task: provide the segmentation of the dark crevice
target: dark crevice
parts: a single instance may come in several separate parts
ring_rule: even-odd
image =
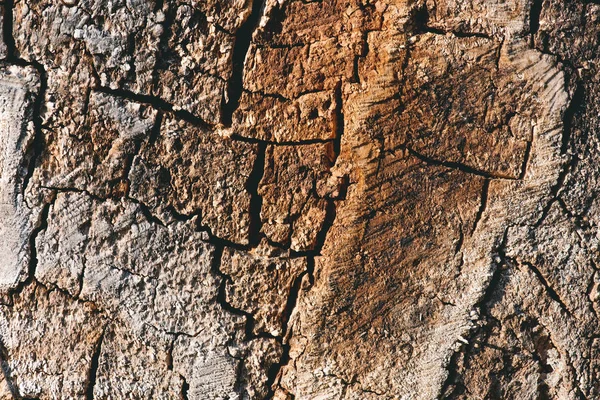
[[[488,195],[490,183],[490,179],[485,179],[482,186],[481,197],[481,203],[476,215],[475,220],[473,226],[472,232],[475,232],[480,221],[487,207]]]
[[[314,282],[314,257],[307,257],[307,269],[295,279],[286,304],[283,315],[283,324],[282,326],[283,338],[289,338],[291,332],[289,329],[289,324],[292,313],[297,304],[299,294],[302,289],[302,282],[307,275],[312,286]],[[282,354],[278,362],[273,364],[267,372],[267,387],[270,389],[265,399],[272,399],[274,396],[275,386],[280,375],[282,369],[290,360],[290,346],[287,341],[281,340],[282,350]]]
[[[28,158],[29,158],[27,172],[23,182],[23,193],[24,193],[33,175],[37,163],[40,158],[44,148],[45,143],[43,131],[42,132],[43,119],[42,114],[44,110],[45,102],[45,95],[47,88],[47,75],[43,66],[36,62],[26,62],[22,60],[13,60],[17,65],[33,67],[38,72],[40,86],[38,93],[33,104],[32,116],[32,120],[35,128],[35,132]]]
[[[239,101],[243,91],[243,79],[245,62],[254,31],[258,25],[264,8],[264,0],[252,0],[252,9],[249,17],[236,32],[232,56],[232,72],[227,88],[227,99],[222,106],[222,124],[228,127],[232,125],[232,118],[233,114],[239,105]]]
[[[232,306],[227,300],[227,284],[233,282],[232,278],[228,275],[222,272],[220,268],[222,258],[224,249],[223,246],[215,246],[215,250],[213,256],[213,262],[211,268],[211,272],[216,276],[220,278],[221,280],[218,290],[216,301],[224,310],[232,314],[244,317],[246,321],[245,330],[245,341],[249,340],[254,337],[254,331],[255,321],[253,315],[241,309]]]
[[[333,225],[335,221],[337,213],[336,199],[327,199],[325,219],[321,228],[317,235],[314,248],[310,250],[298,251],[290,250],[290,258],[309,257],[309,258],[321,255],[321,252],[325,243],[327,235],[330,229]],[[345,191],[345,187],[341,189]]]
[[[182,385],[180,397],[181,400],[188,400],[189,384],[185,378],[184,376],[180,375],[180,376],[182,380]]]
[[[94,351],[92,358],[87,380],[86,392],[85,396],[86,400],[94,400],[94,387],[96,383],[97,374],[102,347],[102,343],[106,333],[107,325],[106,325],[103,330],[95,346]]]
[[[50,208],[53,202],[44,204],[41,213],[39,226],[33,230],[29,238],[30,254],[29,264],[28,269],[28,275],[27,279],[24,283],[24,286],[31,281],[35,277],[35,273],[37,266],[38,262],[37,257],[36,240],[40,232],[46,229],[48,225],[48,217]]]
[[[321,229],[317,235],[314,250],[300,252],[290,251],[290,257],[306,257],[307,263],[306,271],[299,275],[294,282],[285,307],[282,335],[285,340],[281,340],[282,350],[282,354],[278,362],[273,364],[269,369],[267,376],[267,383],[269,391],[265,399],[273,399],[278,384],[278,380],[283,369],[290,362],[290,346],[287,340],[292,334],[289,325],[291,316],[297,304],[303,281],[305,276],[308,276],[310,285],[314,285],[315,281],[314,275],[315,263],[315,257],[320,256],[328,234],[334,223],[337,213],[337,200],[332,198],[327,198],[326,215]],[[335,92],[337,105],[336,106],[335,139],[333,145],[333,150],[332,165],[335,165],[341,152],[341,144],[344,131],[343,98],[342,99],[341,81],[336,88]],[[339,191],[340,192],[339,199],[344,199],[349,181],[345,179]]]
[[[14,21],[13,14],[14,0],[3,0],[3,10],[2,31],[3,41],[6,47],[6,60],[11,63],[12,63],[18,58],[16,46],[13,34],[13,25]]]
[[[188,111],[174,108],[174,105],[159,97],[150,95],[137,93],[124,89],[113,89],[101,86],[100,86],[93,89],[99,92],[126,99],[132,101],[149,105],[158,110],[170,112],[178,118],[205,130],[211,130],[214,126],[201,118]]]
[[[251,247],[255,247],[260,243],[262,223],[261,215],[262,203],[262,196],[257,192],[264,173],[267,144],[258,144],[257,149],[257,153],[253,168],[246,182],[246,189],[250,195],[249,217],[250,217],[248,242]]]
[[[214,235],[209,227],[203,225],[199,225],[196,229],[200,232],[205,232],[208,236],[207,242],[217,247],[230,248],[240,251],[248,251],[252,248],[248,245],[243,245]]]
[[[44,204],[41,211],[37,225],[32,231],[29,237],[29,246],[30,256],[27,271],[27,275],[24,280],[18,283],[16,287],[9,290],[8,295],[12,296],[21,292],[25,287],[34,282],[36,282],[35,275],[38,263],[37,255],[36,240],[39,234],[46,229],[47,229],[49,212],[50,208],[54,202],[55,198],[50,202]]]
[[[524,155],[523,163],[521,168],[521,172],[518,178],[519,180],[523,180],[525,177],[530,157],[532,145],[532,141],[528,141],[526,147]]]
[[[234,133],[229,137],[233,140],[253,144],[263,144],[275,146],[298,146],[320,144],[332,143],[335,139],[310,139],[299,141],[272,141],[253,138],[244,136]]]
[[[411,155],[417,158],[427,164],[437,166],[443,166],[449,168],[458,170],[462,172],[479,176],[489,179],[495,179],[516,180],[518,179],[512,177],[499,174],[494,174],[487,171],[480,170],[461,163],[457,162],[438,160],[431,158],[416,151],[411,148],[404,146],[400,146],[403,148]]]
[[[537,268],[531,263],[524,261],[520,261],[521,264],[527,266],[536,276],[545,289],[551,299],[558,303],[561,308],[567,315],[572,316],[572,314],[558,294],[551,286],[547,281],[541,271]],[[518,262],[515,260],[510,260],[516,263]]]
[[[595,278],[598,272],[598,271],[594,269],[594,271],[591,276],[588,284],[586,290],[586,298],[588,299],[589,305],[589,309],[596,319],[599,317],[595,307],[594,306],[595,302],[593,298],[592,299],[592,294],[593,290],[596,285]]]
[[[531,5],[530,14],[530,33],[532,36],[532,44],[533,42],[533,36],[538,32],[540,25],[540,16],[542,11],[543,5],[543,0],[533,0]]]
[[[335,134],[333,143],[334,159],[332,163],[335,164],[339,155],[341,151],[341,142],[344,132],[344,118],[343,107],[342,84],[341,80],[336,86],[334,93],[336,104],[334,115],[335,115],[334,124],[334,134]]]
[[[360,50],[359,54],[355,55],[353,61],[353,70],[351,82],[354,83],[361,83],[360,74],[360,60],[365,58],[368,54],[369,49],[368,40],[368,31],[363,31],[361,34],[361,39]]]
[[[167,349],[166,362],[166,366],[168,371],[173,371],[173,351],[177,335],[170,342]]]
[[[503,275],[508,266],[505,250],[508,236],[508,227],[504,232],[502,240],[495,250],[495,257],[499,257],[499,262],[492,262],[492,275],[488,284],[482,296],[472,309],[479,309],[480,319],[491,318],[489,314],[489,306],[494,301],[494,297],[497,296],[503,280]],[[450,359],[449,364],[445,367],[448,371],[448,375],[440,390],[440,399],[451,399],[461,388],[459,368],[461,357],[467,357],[472,351],[476,343],[475,338],[486,330],[491,323],[487,322],[482,324],[471,332],[466,340],[467,344],[453,354]]]

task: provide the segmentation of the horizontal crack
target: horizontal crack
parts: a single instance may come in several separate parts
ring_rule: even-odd
[[[479,176],[489,179],[496,179],[511,180],[516,181],[520,178],[515,178],[501,174],[496,174],[474,168],[464,164],[457,162],[446,161],[434,159],[424,155],[408,147],[404,146],[403,147],[409,154],[430,165],[441,166],[462,171],[462,172]]]
[[[207,122],[198,116],[188,111],[181,109],[174,105],[159,97],[150,95],[137,93],[124,89],[113,89],[101,86],[99,86],[94,89],[95,91],[130,100],[140,103],[148,104],[156,109],[171,112],[177,117],[196,126],[206,130],[210,130],[215,126]]]

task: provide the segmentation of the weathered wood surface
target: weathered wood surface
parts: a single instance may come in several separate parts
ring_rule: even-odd
[[[31,399],[589,399],[600,399],[600,287],[599,262],[600,118],[600,6],[593,1],[525,0],[366,0],[210,0],[202,2],[178,0],[21,0],[3,2],[0,54],[0,383],[0,398]]]

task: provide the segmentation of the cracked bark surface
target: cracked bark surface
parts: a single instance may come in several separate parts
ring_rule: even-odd
[[[600,6],[596,1],[520,0],[376,0],[230,0],[116,0],[8,0],[1,2],[0,101],[0,398],[13,399],[591,399],[600,398],[600,276],[598,270],[600,191],[599,86]]]

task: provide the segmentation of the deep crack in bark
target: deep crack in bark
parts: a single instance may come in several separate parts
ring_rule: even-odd
[[[232,74],[227,87],[227,98],[222,107],[222,124],[227,127],[231,127],[233,114],[237,109],[239,105],[239,101],[243,91],[243,79],[245,62],[252,39],[253,34],[260,20],[264,7],[264,0],[251,0],[252,4],[251,14],[236,33],[232,57],[233,63]]]
[[[95,346],[91,361],[89,370],[85,395],[86,400],[94,400],[94,389],[96,382],[97,374],[102,347],[102,342],[103,342],[108,325],[109,324],[105,325]]]

